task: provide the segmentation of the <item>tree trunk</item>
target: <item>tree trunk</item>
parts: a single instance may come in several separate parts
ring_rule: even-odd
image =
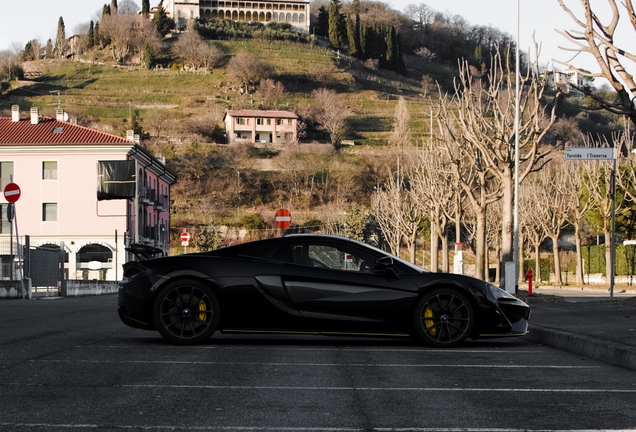
[[[583,256],[582,250],[580,230],[580,223],[578,220],[574,223],[575,229],[576,256],[576,281],[577,285],[585,285],[584,279]]]
[[[410,260],[411,263],[416,264],[416,253],[417,233],[417,229],[414,229],[410,236],[410,238],[408,244],[408,248],[409,252]]]
[[[449,245],[448,238],[448,229],[444,229],[441,236],[439,236],[441,241],[442,247],[442,272],[449,273],[449,252],[448,243]]]
[[[438,236],[435,232],[435,225],[431,219],[431,229],[432,233],[431,238],[431,265],[430,272],[439,272],[438,257]]]
[[[540,243],[536,243],[535,248],[535,264],[534,279],[537,283],[541,283],[542,281],[541,271],[540,252]]]
[[[486,255],[486,217],[485,210],[481,209],[475,209],[477,225],[476,230],[475,273],[475,277],[483,280],[487,280],[487,273],[484,272],[487,264]]]
[[[613,270],[612,266],[611,247],[611,231],[608,225],[604,227],[605,242],[605,246],[606,268],[606,282],[609,287],[610,281]]]
[[[560,260],[558,244],[559,234],[558,232],[556,236],[550,236],[553,244],[553,251],[555,271],[555,285],[562,285],[561,273],[560,266]]]

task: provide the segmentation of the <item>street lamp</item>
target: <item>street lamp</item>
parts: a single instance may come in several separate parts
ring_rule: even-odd
[[[519,154],[519,133],[520,111],[520,15],[520,0],[517,0],[517,7],[516,52],[515,85],[515,155],[514,178],[514,198],[513,221],[513,261],[514,283],[510,288],[506,283],[506,291],[515,293],[517,291],[518,281],[519,257],[520,253],[519,248],[519,165],[520,161]],[[507,279],[512,282],[512,276]]]

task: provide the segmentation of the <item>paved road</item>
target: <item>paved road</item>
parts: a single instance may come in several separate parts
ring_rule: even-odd
[[[535,430],[636,429],[636,372],[609,365],[535,344],[523,338],[471,342],[459,350],[434,350],[406,340],[359,339],[292,336],[216,336],[200,347],[178,347],[167,344],[156,333],[126,328],[115,315],[115,296],[86,298],[0,302],[0,431],[60,431],[80,430],[117,431],[328,431],[332,432],[365,431]]]

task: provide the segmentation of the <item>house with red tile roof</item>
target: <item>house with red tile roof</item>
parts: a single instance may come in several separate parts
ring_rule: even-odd
[[[298,117],[295,113],[287,111],[245,110],[227,110],[224,116],[224,120],[226,127],[226,135],[228,143],[242,142],[261,143],[287,143],[296,142],[297,138],[297,125]]]
[[[176,180],[176,176],[167,169],[161,157],[156,157],[140,146],[138,139],[130,130],[125,138],[78,125],[73,121],[69,122],[64,112],[58,108],[55,119],[41,116],[37,108],[31,108],[30,116],[22,117],[18,105],[13,105],[11,117],[0,117],[0,186],[2,191],[10,181],[19,185],[21,194],[14,206],[20,236],[29,236],[31,246],[44,246],[62,249],[67,257],[64,270],[66,279],[121,280],[123,264],[133,258],[124,249],[133,242],[157,247],[167,254],[169,250],[169,209],[170,187]],[[0,242],[8,242],[12,227],[7,218],[8,203],[3,194],[0,198]],[[0,254],[3,264],[0,268],[0,278],[6,278],[7,264],[15,261],[2,248]]]

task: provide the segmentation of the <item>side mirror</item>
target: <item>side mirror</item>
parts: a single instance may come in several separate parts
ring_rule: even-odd
[[[380,258],[374,263],[374,270],[383,272],[388,270],[388,269],[392,268],[393,264],[394,263],[392,258],[387,256]]]
[[[377,260],[374,264],[374,270],[378,273],[384,273],[390,280],[394,280],[399,279],[398,275],[393,269],[394,262],[392,257],[386,256]]]

